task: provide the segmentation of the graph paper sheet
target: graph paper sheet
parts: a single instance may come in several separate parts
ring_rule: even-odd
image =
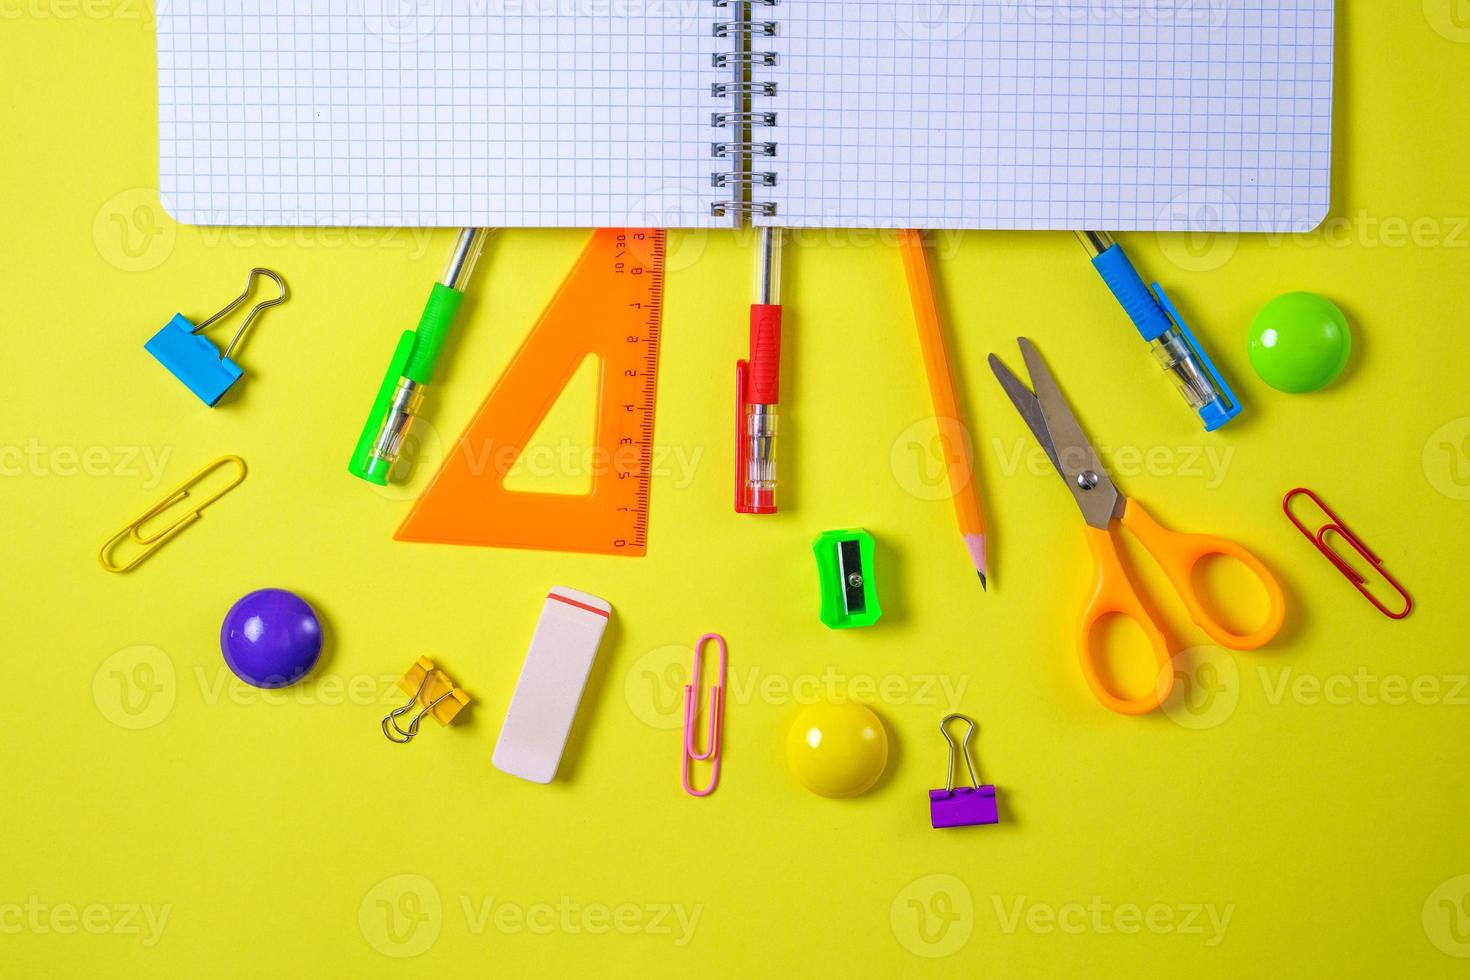
[[[1314,227],[1329,203],[1334,0],[787,0],[752,6],[757,19],[777,21],[775,37],[751,37],[751,50],[776,52],[777,64],[749,69],[752,81],[777,81],[777,95],[752,94],[750,109],[776,111],[777,124],[754,135],[777,144],[776,156],[754,158],[753,169],[775,173],[775,187],[754,186],[752,199],[777,205],[763,224],[830,227],[1063,228],[1282,231]],[[712,29],[740,9],[703,0],[413,0],[234,0],[228,13],[206,0],[175,0],[159,5],[160,187],[168,211],[189,224],[713,227],[735,223],[709,210],[731,190],[711,187],[711,172],[732,170],[740,161],[711,160],[711,142],[739,137],[712,127],[712,114],[740,108],[710,89],[733,76],[711,63],[733,43]]]
[[[197,224],[304,225],[599,226],[675,227],[730,224],[711,215],[711,113],[731,106],[711,94],[711,54],[730,43],[712,36],[713,6],[691,0],[652,0],[646,3],[552,0],[464,3],[448,0],[173,0],[158,7],[160,185],[164,206],[181,221]]]
[[[764,76],[778,81],[778,94],[760,105],[778,111],[779,156],[758,166],[777,174],[777,185],[759,192],[778,212],[759,224],[840,227],[1131,229],[1275,231],[1312,229],[1323,220],[1329,207],[1334,0],[787,0],[773,8],[780,34],[759,40],[781,58]]]

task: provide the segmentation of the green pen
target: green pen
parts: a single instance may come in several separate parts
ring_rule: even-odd
[[[376,485],[386,485],[401,451],[404,439],[422,403],[427,385],[432,381],[435,366],[457,310],[464,296],[464,289],[484,244],[487,229],[464,229],[460,233],[444,274],[434,286],[416,330],[406,330],[402,334],[349,463],[349,472]]]

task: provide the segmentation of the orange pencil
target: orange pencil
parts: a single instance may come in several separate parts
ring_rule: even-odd
[[[900,244],[935,416],[942,424],[949,419],[959,428],[961,437],[951,441],[947,472],[958,525],[966,549],[977,572],[983,588],[987,587],[987,566],[984,522],[980,506],[978,483],[975,479],[969,441],[964,435],[968,431],[960,414],[954,383],[939,317],[936,293],[921,233],[915,230],[900,231]]]

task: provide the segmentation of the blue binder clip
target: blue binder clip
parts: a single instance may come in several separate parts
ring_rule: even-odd
[[[213,407],[229,388],[243,376],[243,370],[228,357],[261,310],[284,302],[287,297],[286,283],[276,272],[262,268],[251,269],[245,290],[225,307],[197,325],[182,314],[176,314],[169,323],[145,344],[146,350],[207,405]],[[280,292],[276,298],[261,301],[252,308],[225,350],[221,353],[201,332],[236,309],[249,297],[258,276],[268,277],[276,284]]]

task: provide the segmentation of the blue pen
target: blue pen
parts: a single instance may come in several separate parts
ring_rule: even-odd
[[[1161,287],[1156,283],[1150,291],[1122,249],[1107,232],[1081,231],[1076,234],[1092,258],[1092,263],[1187,402],[1199,415],[1207,431],[1217,430],[1240,413],[1241,405]]]

